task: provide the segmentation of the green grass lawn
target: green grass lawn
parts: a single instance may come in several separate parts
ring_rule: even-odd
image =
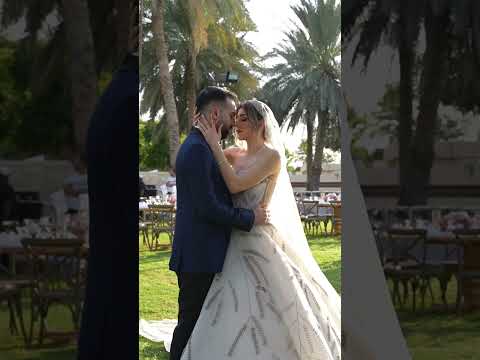
[[[9,317],[8,308],[4,302],[0,307],[0,359],[5,360],[71,360],[75,359],[76,349],[76,345],[75,341],[63,340],[55,342],[46,338],[42,347],[35,346],[30,349],[26,349],[22,336],[10,335],[9,324]],[[72,331],[73,328],[69,311],[61,306],[52,306],[48,319],[48,327],[49,331]],[[27,333],[30,322],[30,311],[26,302],[23,310]]]
[[[432,281],[434,296],[434,303],[432,303],[430,295],[426,296],[425,309],[420,308],[419,296],[417,294],[417,310],[413,313],[411,297],[402,310],[397,305],[397,312],[402,330],[407,341],[408,346],[413,359],[428,360],[441,360],[445,359],[466,360],[480,359],[479,351],[480,347],[480,312],[466,313],[460,317],[454,313],[454,309],[445,310],[440,307],[440,290],[438,281]],[[451,280],[448,287],[447,299],[448,305],[454,307],[456,296],[456,280]]]
[[[177,280],[175,274],[167,269],[170,256],[170,250],[152,252],[147,250],[140,241],[140,263],[139,267],[140,277],[140,301],[139,317],[147,320],[176,319],[178,308],[177,299],[178,293]],[[341,249],[339,237],[309,237],[309,243],[313,254],[325,274],[337,291],[341,292]],[[168,360],[168,354],[164,350],[163,343],[155,343],[141,337],[139,345],[140,359],[145,360]],[[161,243],[168,244],[167,240],[163,238]]]
[[[399,313],[400,320],[402,329],[406,338],[409,349],[413,359],[430,360],[448,360],[452,359],[457,360],[476,360],[480,358],[480,312],[468,314],[461,317],[452,314],[430,311],[426,311],[419,314],[407,313]]]
[[[428,295],[425,310],[421,310],[417,303],[418,310],[413,314],[410,304],[406,304],[403,310],[397,309],[400,323],[414,360],[469,360],[480,359],[478,355],[480,347],[480,312],[470,313],[459,317],[453,313],[433,309]],[[170,253],[167,249],[150,253],[140,242],[139,287],[140,299],[139,317],[149,320],[170,318],[175,319],[177,315],[177,297],[178,291],[175,274],[167,270]],[[6,306],[3,302],[0,306],[0,360],[71,360],[75,358],[75,342],[55,344],[47,341],[45,347],[26,350],[21,336],[11,336],[8,327],[8,312]],[[309,237],[309,242],[313,253],[322,269],[337,291],[341,292],[341,248],[338,238]],[[163,351],[163,344],[151,342],[140,337],[139,348],[140,360],[168,360],[168,354]],[[68,311],[61,307],[53,307],[49,319],[49,330],[71,330],[71,321]],[[456,289],[454,280],[449,284],[448,299],[449,303],[454,303]],[[24,313],[26,323],[29,324],[29,310],[25,306]],[[437,302],[439,302],[438,286],[433,286]],[[167,239],[163,238],[161,243],[168,244]]]

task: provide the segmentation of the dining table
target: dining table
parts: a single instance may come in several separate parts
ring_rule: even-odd
[[[0,232],[0,255],[5,255],[8,259],[8,273],[12,276],[17,276],[17,259],[26,257],[27,253],[22,243],[22,238],[35,238],[37,235],[39,239],[45,239],[68,238],[73,239],[86,238],[86,233],[73,228],[72,231],[63,232],[63,231],[47,233],[38,236],[38,234],[27,234],[23,232],[17,231]],[[88,241],[85,241],[82,250],[82,256],[86,257],[88,255],[89,247]]]
[[[421,228],[427,230],[426,237],[426,244],[429,248],[428,252],[429,256],[427,260],[432,263],[440,262],[447,267],[449,273],[453,276],[458,272],[458,258],[463,259],[464,266],[468,269],[475,269],[480,271],[480,246],[471,244],[461,240],[455,235],[455,228],[443,229],[430,225]],[[480,281],[476,280],[463,280],[464,294],[464,305],[466,309],[480,309]],[[403,229],[408,228],[413,229],[413,227],[407,227],[397,226],[396,228]]]
[[[8,273],[15,277],[16,273],[16,262],[18,256],[25,255],[25,250],[21,243],[21,237],[16,236],[10,233],[0,233],[0,255],[5,255],[8,259]]]

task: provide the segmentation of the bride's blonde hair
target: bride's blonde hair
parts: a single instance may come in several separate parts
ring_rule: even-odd
[[[262,126],[260,125],[265,124],[265,119],[263,114],[258,110],[256,105],[255,104],[254,100],[248,100],[243,102],[238,106],[237,111],[237,115],[240,109],[244,110],[247,116],[249,122],[255,130],[257,130]],[[265,127],[264,127],[262,136],[265,140]]]

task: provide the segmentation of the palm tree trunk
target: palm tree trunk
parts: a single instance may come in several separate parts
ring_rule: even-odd
[[[411,171],[412,156],[412,137],[413,117],[412,113],[413,89],[412,81],[414,62],[413,42],[407,29],[408,16],[404,11],[400,18],[402,30],[399,41],[400,83],[400,100],[398,117],[398,132],[397,134],[399,146],[399,182],[400,186],[399,205],[409,205],[413,202],[409,180],[409,175]]]
[[[425,28],[427,45],[424,57],[424,69],[422,75],[422,85],[418,119],[417,120],[417,126],[413,143],[412,160],[412,165],[409,180],[412,202],[416,205],[422,205],[427,203],[430,180],[431,169],[433,165],[435,140],[438,132],[438,122],[437,115],[440,97],[445,84],[446,74],[444,67],[446,61],[447,51],[447,43],[443,37],[446,28],[448,24],[448,15],[435,16],[430,8],[425,19]]]
[[[63,0],[62,14],[64,19],[66,35],[66,42],[68,50],[68,63],[70,75],[72,98],[72,117],[74,128],[74,135],[76,151],[82,153],[85,149],[86,137],[90,119],[95,107],[97,98],[97,80],[94,51],[94,46],[90,22],[90,16],[88,6],[86,0]]]
[[[187,132],[192,126],[192,121],[195,114],[196,94],[197,89],[196,88],[197,77],[196,70],[196,56],[194,44],[191,44],[188,55],[186,66],[186,85],[187,107]]]
[[[312,190],[318,191],[320,187],[320,178],[322,171],[323,153],[325,146],[327,124],[329,119],[328,120],[329,113],[324,111],[318,113],[318,123],[315,142],[315,152],[312,164],[311,173],[311,182],[310,186]]]
[[[477,63],[478,65],[480,62],[480,20],[478,19],[480,12],[480,2],[478,1],[473,1],[472,4],[472,14],[476,14],[476,21],[472,21],[473,44],[474,49]]]
[[[117,65],[121,64],[125,57],[128,51],[129,38],[130,24],[131,15],[130,10],[130,5],[131,1],[121,0],[115,0],[115,9],[116,11],[115,15],[116,37],[116,61]]]
[[[154,6],[153,12],[154,11],[152,20],[155,39],[156,56],[159,63],[160,85],[163,97],[167,122],[169,138],[169,165],[174,168],[179,144],[179,132],[178,117],[175,100],[172,80],[169,68],[168,53],[168,49],[164,32],[164,18],[163,11],[164,9],[163,0],[157,0],[153,2]]]
[[[139,0],[139,6],[140,4],[139,11],[139,59],[139,63],[141,67],[142,61],[142,53],[144,40],[143,36],[143,26],[144,6],[144,0]]]
[[[307,152],[306,156],[307,172],[307,190],[312,190],[311,186],[312,182],[312,173],[313,151],[313,143],[314,121],[314,117],[311,111],[307,110],[306,114],[307,138]]]

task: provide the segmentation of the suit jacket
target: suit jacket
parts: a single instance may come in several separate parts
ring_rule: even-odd
[[[138,357],[138,316],[138,201],[139,197],[138,176],[138,87],[139,81],[138,58],[130,55],[116,74],[109,86],[100,99],[90,124],[87,143],[88,179],[90,218],[88,279],[79,340],[78,359],[85,360],[110,359],[120,358],[131,359]]]
[[[234,208],[230,194],[211,151],[203,136],[197,129],[193,129],[180,148],[176,160],[176,166],[177,206],[175,231],[170,262],[170,270],[177,272],[205,272],[214,273],[221,272],[230,238],[232,226],[248,232],[252,227],[254,222],[254,215],[253,210]]]

